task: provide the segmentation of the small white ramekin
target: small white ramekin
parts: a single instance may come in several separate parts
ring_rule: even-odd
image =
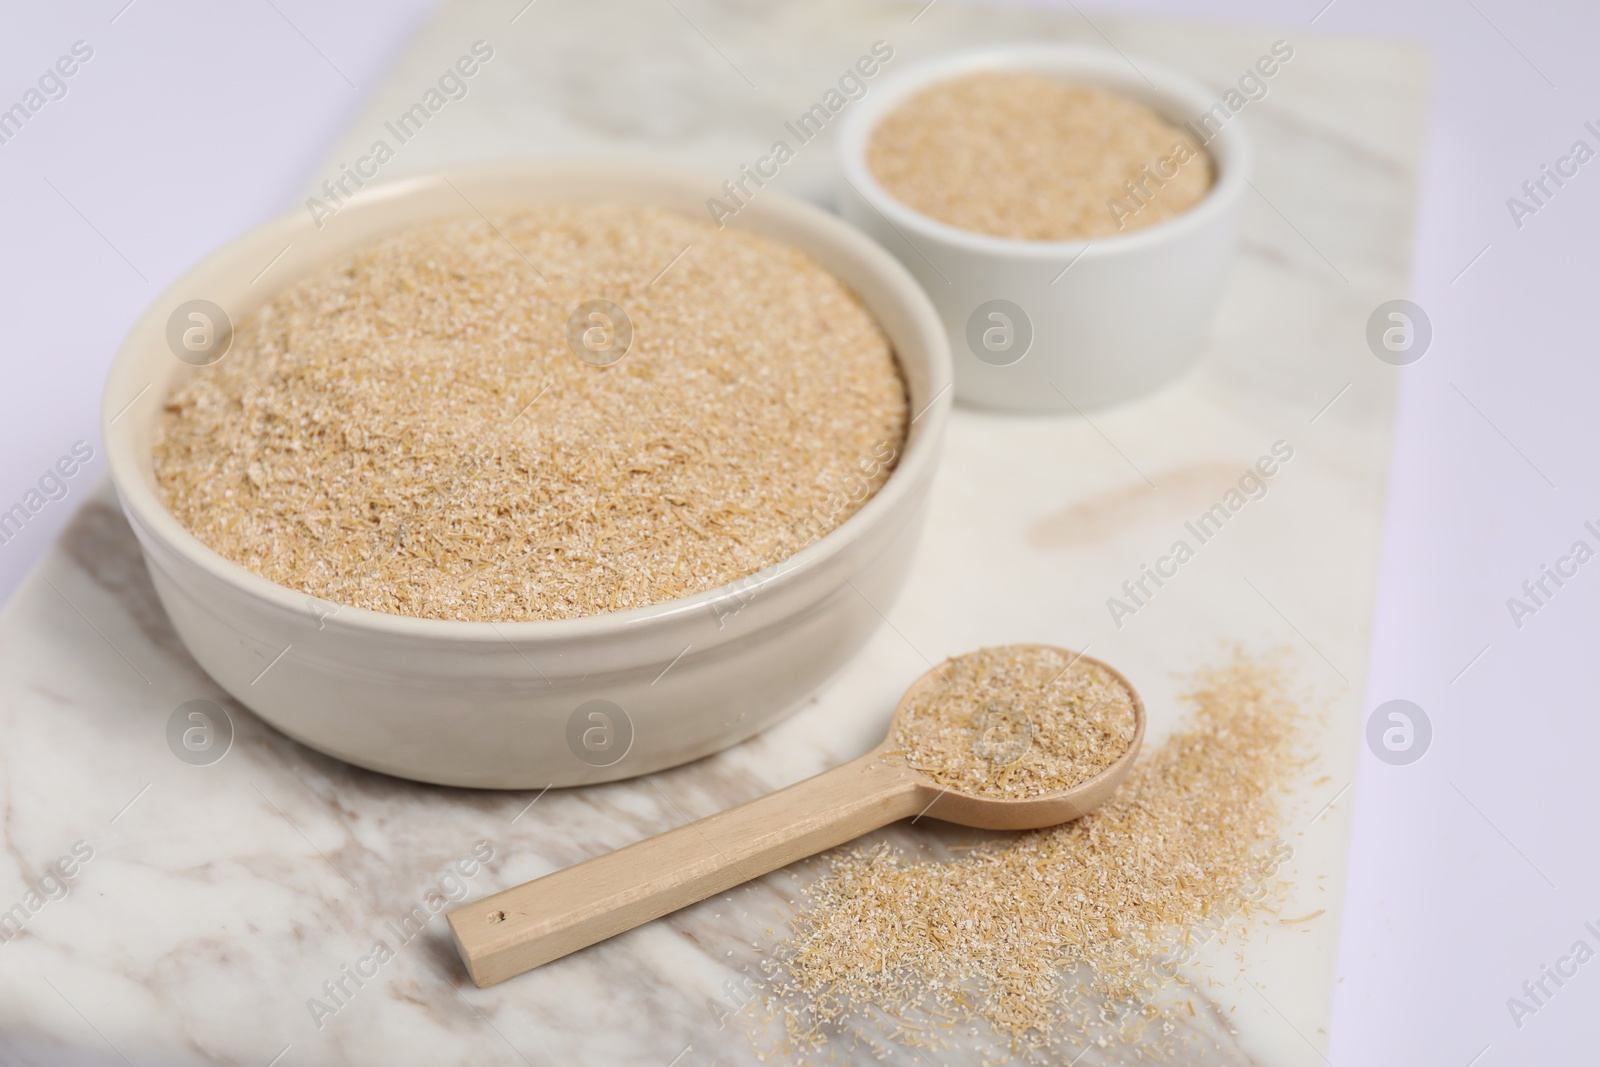
[[[950,359],[938,316],[913,278],[879,246],[828,213],[775,192],[763,192],[729,222],[804,250],[851,287],[889,335],[906,379],[915,420],[897,467],[878,493],[839,527],[784,562],[730,585],[656,606],[573,620],[479,623],[418,619],[329,604],[266,580],[220,556],[192,536],[161,503],[153,480],[152,441],[164,400],[176,383],[202,370],[177,357],[169,336],[176,309],[209,300],[237,324],[274,294],[379,234],[425,220],[556,202],[616,201],[655,204],[700,216],[719,182],[646,162],[547,161],[469,168],[373,186],[359,193],[318,227],[307,210],[296,210],[229,243],[175,282],[136,322],[113,362],[103,397],[102,427],[111,474],[161,600],[178,634],[198,663],[231,695],[284,732],[316,749],[371,769],[429,782],[470,787],[537,788],[613,780],[681,764],[747,738],[793,709],[863,645],[907,576],[950,402]]]
[[[877,86],[845,116],[838,140],[842,178],[838,195],[843,215],[890,249],[921,282],[941,314],[951,343],[958,399],[974,404],[1015,410],[1056,411],[1101,407],[1145,394],[1174,378],[1187,366],[1207,334],[1237,242],[1237,217],[1250,163],[1250,148],[1239,118],[1230,115],[1205,145],[1217,170],[1214,186],[1203,200],[1188,212],[1147,228],[1089,241],[1029,241],[994,237],[957,228],[920,213],[892,197],[874,178],[866,162],[867,144],[880,119],[910,96],[934,83],[981,70],[1027,71],[1113,92],[1150,107],[1176,123],[1196,122],[1220,103],[1202,84],[1153,62],[1100,49],[1060,45],[1018,45],[981,50],[924,62]],[[998,351],[971,342],[989,328]]]

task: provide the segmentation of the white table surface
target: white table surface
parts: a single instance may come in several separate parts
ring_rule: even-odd
[[[1600,979],[1583,969],[1517,1027],[1505,1002],[1586,933],[1600,872],[1583,844],[1593,808],[1586,771],[1598,739],[1582,698],[1594,690],[1585,638],[1595,632],[1596,580],[1583,573],[1519,630],[1504,602],[1599,517],[1590,460],[1592,370],[1586,362],[1597,179],[1585,169],[1518,230],[1504,201],[1581,136],[1592,109],[1595,14],[1474,1],[1407,5],[1317,0],[1294,11],[1264,3],[1211,4],[1216,16],[1327,30],[1417,36],[1435,50],[1438,93],[1411,295],[1429,311],[1437,331],[1433,352],[1403,374],[1386,549],[1367,705],[1401,695],[1427,707],[1435,726],[1434,751],[1408,768],[1366,759],[1355,792],[1356,824],[1331,1061],[1335,1063],[1575,1062],[1586,1053]],[[93,433],[101,374],[118,337],[159,286],[215,244],[288,204],[423,12],[424,4],[346,5],[337,11],[295,2],[214,10],[209,5],[113,2],[69,10],[38,6],[11,13],[0,46],[0,94],[18,94],[76,39],[90,41],[96,56],[0,156],[7,239],[0,248],[0,312],[8,323],[0,455],[0,502],[19,500],[48,464]],[[99,469],[92,462],[67,501],[52,504],[0,551],[0,588],[9,590],[47,546]]]

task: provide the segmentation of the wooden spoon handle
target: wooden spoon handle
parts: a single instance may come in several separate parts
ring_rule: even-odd
[[[455,909],[447,915],[459,953],[478,987],[494,984],[898,820],[917,814],[923,803],[921,781],[900,760],[875,752],[766,796]]]

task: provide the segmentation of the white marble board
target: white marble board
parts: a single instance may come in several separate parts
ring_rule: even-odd
[[[893,43],[895,66],[962,45],[1019,38],[1107,44],[1191,72],[1222,92],[1279,38],[1296,53],[1244,113],[1258,150],[1241,256],[1199,365],[1179,383],[1142,402],[1082,418],[1012,418],[957,408],[912,584],[859,657],[790,720],[733,751],[650,779],[548,795],[475,793],[414,785],[350,768],[289,742],[222,695],[176,643],[108,490],[91,499],[0,618],[0,793],[4,806],[0,909],[23,906],[21,934],[0,940],[0,1064],[626,1063],[691,1065],[753,1062],[761,1038],[754,1008],[719,1026],[716,1017],[771,950],[775,916],[805,870],[772,876],[497,988],[473,990],[455,960],[441,916],[414,937],[398,924],[413,905],[433,912],[448,866],[492,847],[464,888],[475,897],[734,804],[857,755],[881,736],[897,694],[932,660],[990,643],[1033,640],[1089,649],[1131,676],[1149,705],[1154,743],[1179,720],[1182,676],[1237,643],[1255,651],[1286,647],[1322,713],[1317,762],[1295,787],[1285,837],[1295,849],[1284,915],[1323,914],[1290,927],[1269,920],[1211,955],[1213,1009],[1193,1024],[1218,1046],[1215,1063],[1319,1064],[1326,1042],[1388,456],[1394,369],[1375,360],[1362,339],[1369,312],[1404,291],[1428,78],[1426,60],[1410,45],[1263,28],[1199,26],[1063,13],[891,4],[473,2],[447,4],[308,183],[308,195],[358,156],[476,40],[491,42],[495,58],[382,171],[388,177],[454,162],[537,153],[649,151],[731,177],[877,39]],[[1296,450],[1261,500],[1250,504],[1136,615],[1115,626],[1105,602],[1280,439]],[[180,763],[165,741],[169,715],[191,698],[222,702],[236,728],[229,754],[207,767]],[[317,1017],[307,1004],[383,940],[395,953],[330,1016]],[[779,180],[790,192],[827,201],[831,144],[808,144]],[[907,847],[957,841],[963,832],[920,828],[885,832]],[[1137,1050],[1088,1049],[1081,1064],[1122,1063]],[[868,1049],[839,1043],[840,1060],[874,1062]],[[938,1062],[979,1062],[957,1048]],[[64,857],[72,877],[48,877]]]

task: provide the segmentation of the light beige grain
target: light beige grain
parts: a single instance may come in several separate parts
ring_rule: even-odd
[[[919,212],[961,229],[998,237],[1043,241],[1083,240],[1136,231],[1186,212],[1204,197],[1214,181],[1211,159],[1191,133],[1143,105],[1104,90],[1071,85],[1039,74],[988,71],[936,83],[897,106],[875,127],[867,147],[868,169],[889,194]]]
[[[781,561],[843,522],[884,484],[899,454],[908,423],[906,394],[888,340],[857,297],[809,256],[765,238],[665,210],[622,205],[561,206],[418,226],[376,241],[282,293],[238,327],[232,352],[170,396],[153,457],[161,495],[182,524],[220,554],[281,585],[339,604],[425,618],[494,621],[569,618],[642,607],[714,588]],[[613,366],[591,367],[568,349],[567,321],[579,304],[599,298],[619,304],[634,324],[633,349]]]
[[[1137,727],[1132,692],[1104,666],[1048,646],[1015,645],[977,651],[948,660],[937,674],[912,691],[900,714],[895,743],[910,766],[941,785],[965,794],[1020,799],[1071,789],[1113,764],[1129,747]]]

